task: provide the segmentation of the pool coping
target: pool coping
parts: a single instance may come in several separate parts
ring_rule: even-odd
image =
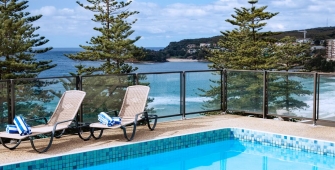
[[[0,170],[15,169],[47,169],[51,167],[55,169],[59,168],[64,169],[74,169],[97,165],[134,158],[170,151],[212,143],[229,139],[237,139],[243,141],[248,141],[260,143],[260,144],[281,147],[324,155],[335,156],[335,149],[334,142],[318,139],[269,132],[237,127],[225,127],[223,128],[200,131],[193,133],[187,133],[170,137],[163,137],[150,140],[146,140],[114,146],[105,147],[88,151],[80,151],[69,154],[59,154],[39,159],[35,159],[19,162],[15,162],[1,165]]]

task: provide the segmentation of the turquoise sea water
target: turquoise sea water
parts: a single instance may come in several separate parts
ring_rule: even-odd
[[[131,159],[87,168],[84,170],[103,169],[109,169],[128,170],[132,169],[143,170],[247,170],[281,170],[285,169],[298,170],[331,170],[335,169],[335,157],[321,155],[283,148],[263,145],[256,143],[234,140],[225,141],[183,149]]]
[[[56,48],[52,50],[42,54],[37,55],[36,58],[39,60],[53,60],[52,64],[57,64],[57,66],[51,69],[47,70],[43,72],[39,75],[40,78],[49,77],[53,77],[70,76],[70,72],[76,73],[75,66],[81,64],[88,66],[97,66],[101,64],[101,62],[91,61],[75,61],[68,58],[63,54],[73,54],[78,52],[82,49],[78,48]],[[129,63],[134,67],[138,67],[136,73],[153,72],[164,72],[175,71],[198,70],[208,70],[208,63],[202,62],[166,62],[162,63]],[[158,46],[153,50],[157,50]]]
[[[163,63],[128,63],[134,67],[138,67],[137,73],[169,72],[174,72],[176,73],[164,74],[146,74],[146,79],[144,82],[150,83],[151,90],[150,91],[149,97],[154,99],[154,101],[149,103],[149,108],[154,108],[156,113],[160,116],[163,116],[175,114],[180,114],[180,108],[181,104],[180,99],[180,73],[177,71],[209,70],[208,65],[210,63],[202,62],[165,62]],[[52,60],[54,64],[58,65],[54,68],[42,72],[39,76],[40,78],[70,76],[69,72],[76,72],[75,65],[81,64],[89,66],[97,66],[101,64],[101,62],[84,61],[84,62],[74,61],[63,55],[66,54],[73,54],[81,50],[78,48],[56,48],[51,51],[35,56],[40,60]],[[204,110],[202,107],[202,103],[207,99],[198,95],[200,93],[199,88],[204,89],[209,89],[211,84],[214,84],[208,80],[211,79],[220,79],[220,75],[213,75],[209,72],[205,73],[186,73],[187,85],[187,91],[186,95],[187,99],[186,104],[186,112],[198,112]],[[57,104],[58,100],[56,97],[55,100],[51,103],[47,105],[49,111],[52,111]]]
[[[180,97],[179,93],[180,79],[180,75],[176,73],[177,74],[159,75],[148,75],[147,77],[152,86],[157,86],[152,90],[158,89],[151,92],[156,99],[151,105],[155,105],[157,109],[163,112],[171,112],[168,108],[174,105],[173,109],[178,110],[180,107]],[[43,72],[38,77],[51,77],[70,76],[69,72],[75,72],[76,70],[75,66],[81,63],[78,61],[74,61],[64,56],[64,54],[68,54],[75,53],[81,50],[80,48],[57,48],[44,54],[36,55],[37,59],[49,60],[53,60],[53,63],[58,65],[54,68]],[[335,76],[320,75],[320,80],[321,84],[320,86],[319,105],[318,109],[319,113],[318,118],[328,120],[335,120],[335,108],[333,102],[335,91],[333,88],[335,85]],[[164,72],[198,70],[209,70],[208,65],[211,63],[197,62],[166,62],[164,63],[129,63],[133,66],[138,67],[137,73]],[[186,95],[190,95],[188,99],[188,104],[192,104],[192,106],[198,105],[198,107],[191,107],[185,109],[188,111],[198,111],[200,106],[202,107],[200,103],[204,101],[204,98],[199,98],[198,93],[199,93],[198,88],[209,88],[211,84],[207,83],[203,84],[202,82],[206,82],[213,77],[210,73],[188,73],[187,77],[189,81],[189,85],[194,85],[186,89],[189,90]],[[294,116],[312,118],[313,108],[313,94],[303,96],[292,96],[306,103],[308,107],[301,109],[295,109],[289,111],[295,115]],[[300,81],[305,89],[313,92],[313,83],[314,79],[312,74],[311,74],[302,78],[301,77],[291,76],[290,78]],[[100,65],[100,62],[87,61],[80,64],[88,65]],[[168,83],[169,89],[159,89],[161,83]],[[168,96],[160,96],[154,94],[161,94],[163,92],[166,94],[171,94]],[[157,50],[160,48],[156,48],[153,50]],[[214,80],[218,78],[214,76]]]

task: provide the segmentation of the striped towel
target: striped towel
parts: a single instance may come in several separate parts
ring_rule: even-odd
[[[19,132],[15,124],[14,125],[10,124],[8,125],[6,125],[6,132],[10,134],[19,134]],[[28,129],[31,130],[31,128],[28,124]]]
[[[98,114],[98,119],[100,123],[110,127],[111,126],[113,126],[115,124],[121,124],[121,118],[117,117],[111,117],[104,112],[102,112]]]
[[[28,128],[29,126],[26,122],[23,117],[19,116],[16,116],[14,119],[14,123],[16,126],[18,130],[20,135],[23,136],[23,135],[27,135],[31,134],[31,129]]]

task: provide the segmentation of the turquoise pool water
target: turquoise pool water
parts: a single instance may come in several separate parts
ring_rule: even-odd
[[[236,140],[225,140],[227,141],[218,142],[211,144],[207,144],[195,147],[188,148],[152,155],[106,164],[85,168],[82,170],[105,169],[132,170],[132,169],[141,170],[211,170],[242,170],[246,169],[253,170],[281,170],[285,169],[304,170],[331,170],[335,169],[335,157],[323,155],[296,150],[278,147],[263,145],[259,143]]]
[[[255,170],[260,169],[265,170],[278,169],[282,170],[301,169],[321,170],[330,169],[335,169],[335,143],[331,141],[327,141],[265,132],[241,128],[226,128],[158,139],[131,143],[123,145],[76,153],[56,156],[43,159],[33,160],[8,164],[5,165],[0,163],[0,170],[25,170],[29,169],[50,170],[66,170],[90,168],[95,169],[144,169],[148,170],[155,169],[214,169],[238,170],[241,169]]]

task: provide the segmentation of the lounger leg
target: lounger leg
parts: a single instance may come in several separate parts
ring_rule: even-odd
[[[85,141],[89,140],[91,138],[92,134],[93,133],[89,132],[90,134],[88,137],[84,138],[82,134],[83,134],[83,130],[80,128],[78,128],[78,134],[81,139]]]
[[[94,134],[94,132],[95,128],[92,128],[90,129],[91,135],[94,139],[100,139],[103,133],[103,129],[100,129],[100,133],[99,136],[96,137]]]
[[[129,141],[130,141],[134,138],[136,131],[136,123],[133,123],[133,131],[131,137],[129,138],[126,131],[126,127],[124,126],[119,127],[122,129],[124,133],[124,137]]]
[[[46,152],[51,146],[51,145],[53,141],[54,134],[53,132],[50,138],[50,140],[48,146],[44,149],[40,151],[36,149],[35,145],[33,141],[34,139],[33,138],[35,137],[31,136],[29,137],[31,144],[34,150],[40,153]]]
[[[148,126],[148,127],[151,131],[155,129],[157,122],[157,115],[149,115],[151,116],[147,116],[146,119]],[[152,126],[151,127],[150,120],[153,119],[154,119],[154,122]]]
[[[16,149],[16,147],[21,143],[21,139],[20,141],[19,139],[15,145],[11,147],[6,145],[2,140],[2,138],[0,138],[0,143],[1,141],[2,145],[8,149],[12,150]]]
[[[63,129],[61,133],[59,135],[55,134],[56,139],[57,138],[60,138],[63,134],[65,131],[65,129]]]

